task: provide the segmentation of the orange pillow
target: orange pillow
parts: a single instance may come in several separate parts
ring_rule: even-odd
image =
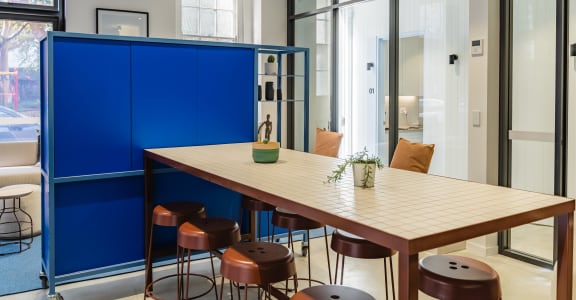
[[[328,131],[318,128],[316,128],[316,140],[314,148],[313,153],[326,156],[334,157],[338,156],[339,149],[342,138],[342,134],[340,133]]]
[[[402,138],[400,138],[394,153],[390,166],[392,168],[402,169],[424,173],[428,172],[434,149],[435,144],[424,144],[412,142]]]

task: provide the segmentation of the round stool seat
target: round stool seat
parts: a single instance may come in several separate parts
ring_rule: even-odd
[[[342,230],[336,229],[333,233],[331,243],[331,248],[338,253],[349,257],[369,259],[374,258],[383,258],[393,256],[396,252],[396,250],[381,246],[369,241],[361,237]]]
[[[319,228],[324,226],[324,224],[304,217],[284,209],[276,208],[273,214],[272,219],[272,224],[279,227],[288,229],[293,230],[307,230],[312,229]]]
[[[192,219],[184,223],[179,227],[178,234],[178,246],[188,249],[201,250],[212,250],[229,246],[240,241],[240,229],[237,223],[232,220],[224,218],[207,218],[205,219]]]
[[[293,253],[289,248],[279,244],[260,242],[248,242],[235,244],[227,249],[222,256],[221,261],[221,272],[222,276],[232,281],[249,284],[265,284],[272,283],[288,279],[296,274],[296,270]]]
[[[499,277],[496,271],[488,265],[472,258],[450,255],[435,255],[421,259],[419,265],[419,289],[430,296],[445,300],[458,299],[481,300],[499,300],[501,296]]]
[[[330,300],[337,299],[346,300],[350,299],[359,300],[376,300],[371,295],[361,290],[349,287],[337,285],[324,285],[320,286],[316,286],[307,288],[295,294],[289,299],[296,300]]]
[[[252,211],[273,211],[276,207],[272,205],[259,200],[257,200],[247,196],[243,196],[242,198],[241,207]]]
[[[204,207],[201,203],[195,202],[189,202],[181,201],[179,202],[170,202],[156,205],[153,210],[152,223],[157,225],[164,226],[178,226],[184,221],[189,218],[206,218],[206,212]]]

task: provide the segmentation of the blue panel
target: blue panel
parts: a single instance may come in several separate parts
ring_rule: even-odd
[[[73,182],[56,184],[55,191],[57,198],[55,204],[56,213],[55,218],[56,224],[54,229],[56,241],[55,246],[56,275],[64,274],[143,259],[144,255],[144,241],[143,176],[128,177],[80,182]]]
[[[114,172],[130,170],[130,114],[130,48],[128,43],[97,40],[67,39],[59,39],[54,42],[54,118],[55,176],[57,177]]]
[[[41,51],[40,61],[41,75],[41,103],[40,107],[41,117],[41,126],[40,130],[41,136],[41,155],[40,159],[42,168],[48,175],[49,171],[48,165],[49,149],[49,118],[48,114],[49,100],[49,84],[51,79],[50,75],[48,53],[48,43],[46,38],[40,43]]]
[[[194,128],[197,115],[195,104],[198,100],[197,95],[197,71],[196,47],[184,45],[154,44],[135,44],[132,51],[133,79],[133,166],[135,170],[142,169],[143,162],[142,149],[158,147],[169,147],[189,145],[197,145]]]
[[[199,47],[198,52],[198,80],[199,84],[198,99],[197,131],[199,144],[211,144],[253,141],[255,128],[254,92],[255,88],[254,77],[255,72],[254,49],[215,47]]]

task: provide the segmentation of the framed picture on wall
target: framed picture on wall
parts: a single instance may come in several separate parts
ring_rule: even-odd
[[[149,16],[147,12],[143,12],[98,8],[96,10],[96,33],[101,34],[127,36],[134,36],[149,37]]]

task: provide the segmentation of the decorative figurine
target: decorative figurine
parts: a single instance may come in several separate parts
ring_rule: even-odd
[[[262,122],[260,126],[258,128],[258,134],[257,132],[258,138],[258,142],[268,143],[270,141],[270,137],[272,130],[272,123],[270,120],[270,114],[267,114],[266,119],[266,121]],[[263,126],[265,126],[264,140],[262,142],[260,132]]]

